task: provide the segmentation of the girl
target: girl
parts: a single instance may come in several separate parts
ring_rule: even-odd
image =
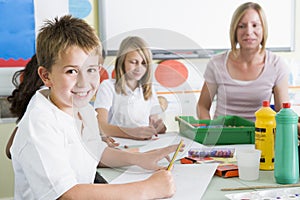
[[[98,114],[99,129],[106,135],[126,138],[141,139],[149,139],[158,133],[165,133],[166,128],[162,120],[158,118],[158,113],[162,112],[156,93],[153,87],[151,78],[152,74],[151,70],[152,58],[151,52],[147,44],[142,38],[133,36],[135,37],[128,37],[123,40],[118,51],[115,67],[116,78],[112,80],[106,80],[102,82],[97,93],[94,106]]]
[[[16,88],[8,98],[7,98],[11,105],[10,109],[11,113],[15,115],[17,118],[17,122],[19,122],[23,116],[26,110],[26,108],[31,98],[37,90],[43,86],[43,83],[39,76],[37,72],[38,67],[36,55],[33,55],[31,59],[27,64],[25,68],[21,70],[16,72],[13,77],[12,82]],[[13,131],[11,136],[10,137],[6,147],[6,154],[9,159],[11,159],[10,148],[16,132],[17,130],[17,126]]]
[[[39,66],[38,73],[46,87],[37,91],[28,104],[26,111],[18,125],[18,129],[11,148],[12,159],[15,176],[15,199],[129,199],[152,199],[170,197],[175,193],[175,187],[171,173],[166,170],[159,170],[146,180],[132,183],[115,185],[105,184],[93,184],[97,165],[115,167],[133,165],[137,165],[147,169],[157,170],[162,168],[156,163],[176,149],[176,145],[143,153],[131,153],[108,147],[105,143],[101,141],[95,112],[89,102],[97,90],[99,83],[99,67],[101,56],[100,42],[94,31],[84,20],[75,18],[68,15],[54,21],[48,21],[40,31],[37,38],[37,58]]]

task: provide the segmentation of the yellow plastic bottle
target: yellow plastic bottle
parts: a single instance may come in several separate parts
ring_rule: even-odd
[[[275,117],[276,113],[271,107],[270,109],[270,105],[269,101],[263,101],[262,106],[260,109],[255,112],[256,119],[255,124],[255,148],[261,150],[260,169],[263,170],[274,170],[274,156],[275,140],[276,122]]]

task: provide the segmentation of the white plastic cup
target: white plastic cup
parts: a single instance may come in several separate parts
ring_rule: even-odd
[[[242,149],[244,150],[238,150],[237,153],[237,161],[238,167],[239,177],[241,180],[245,180],[249,181],[256,180],[259,178],[259,169],[260,163],[261,151],[256,149],[246,149],[248,150]]]

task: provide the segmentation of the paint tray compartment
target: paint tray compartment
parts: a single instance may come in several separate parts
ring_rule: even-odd
[[[184,136],[198,142],[202,144],[211,145],[234,144],[255,144],[255,123],[244,118],[236,116],[220,116],[213,120],[198,120],[191,116],[176,116],[174,120],[178,121],[179,127],[179,133]]]

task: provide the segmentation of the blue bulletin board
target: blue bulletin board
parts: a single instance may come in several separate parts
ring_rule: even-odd
[[[52,21],[55,17],[59,17],[68,14],[84,19],[97,30],[98,18],[96,9],[97,7],[98,0],[0,0],[0,96],[8,96],[16,88],[12,83],[13,74],[17,71],[24,68],[35,52],[36,46],[35,47],[37,33],[44,24],[47,19]]]
[[[16,67],[25,66],[28,61],[35,52],[35,30],[34,9],[34,5],[33,0],[1,0],[0,3],[0,63],[0,67]]]
[[[67,14],[70,14],[76,17],[83,18],[89,22],[89,18],[92,18],[94,14],[93,7],[94,1],[88,0],[71,0],[67,1],[55,0],[0,0],[0,67],[4,68],[11,67],[24,67],[35,52],[35,43],[36,33],[43,24],[46,19],[50,19]]]
[[[36,50],[36,37],[39,30],[44,24],[46,20],[52,20],[56,17],[60,17],[67,14],[70,14],[76,17],[84,19],[97,30],[97,10],[95,9],[98,0],[0,0],[0,96],[9,96],[15,87],[11,81],[14,73],[26,66],[26,65]]]

